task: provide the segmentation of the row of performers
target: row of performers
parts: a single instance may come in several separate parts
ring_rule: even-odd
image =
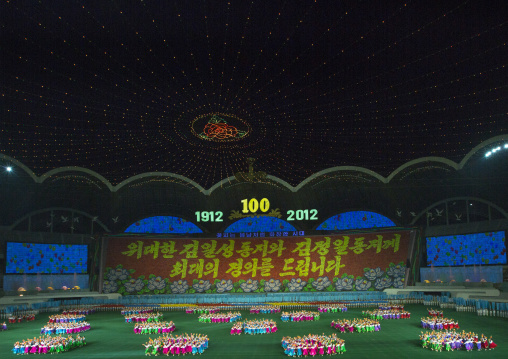
[[[241,319],[241,313],[239,312],[230,312],[226,313],[219,313],[207,314],[203,314],[198,317],[199,322],[210,323],[217,323],[234,322],[240,319]]]
[[[154,312],[156,313],[133,314],[127,315],[125,317],[125,321],[126,323],[139,322],[147,322],[149,323],[154,322],[158,322],[162,321],[163,317],[163,314],[159,312]]]
[[[63,337],[65,336],[47,336],[30,339],[28,339],[15,343],[12,352],[17,355],[34,354],[56,354],[86,345],[86,339],[78,334],[75,338],[71,336]]]
[[[161,322],[143,323],[139,323],[134,326],[134,334],[167,334],[173,332],[175,329],[175,324],[171,321],[169,322]]]
[[[426,318],[422,318],[421,320],[421,324],[422,328],[427,329],[436,330],[440,330],[459,329],[459,325],[457,321],[453,319],[447,318],[428,317]]]
[[[368,316],[372,319],[380,320],[383,319],[409,319],[411,314],[412,313],[406,312],[408,311],[392,310],[373,310],[371,311],[362,311],[362,315]]]
[[[388,305],[379,305],[378,309],[383,310],[398,310],[402,311],[404,310],[404,306],[402,305],[386,304]]]
[[[12,324],[13,323],[20,323],[24,321],[31,321],[35,320],[35,313],[27,313],[29,314],[19,315],[10,315],[8,318],[8,322]]]
[[[63,316],[64,315],[68,314],[75,315],[80,315],[78,314],[85,315],[89,315],[95,313],[95,308],[93,307],[85,307],[83,308],[69,308],[65,310],[62,311]]]
[[[154,339],[150,339],[148,343],[142,344],[145,348],[145,355],[157,355],[162,354],[167,355],[202,354],[208,347],[208,336],[201,334],[183,334],[178,336],[165,336]]]
[[[303,311],[286,312],[282,312],[281,316],[281,320],[284,322],[289,322],[310,321],[319,320],[320,316],[320,312],[314,312],[302,310]]]
[[[187,308],[186,309],[186,313],[189,314],[196,314],[194,313],[201,314],[211,314],[219,312],[220,309],[217,307],[189,307]]]
[[[279,313],[281,310],[279,306],[267,305],[264,305],[260,306],[254,306],[250,308],[250,313],[253,314],[270,314]]]
[[[298,337],[293,338],[289,337],[282,337],[282,346],[286,355],[293,356],[306,356],[342,354],[346,352],[345,343],[344,339],[337,338],[335,334],[331,336],[317,335],[313,335],[309,334],[308,336]]]
[[[49,322],[52,323],[71,323],[82,322],[86,320],[86,316],[81,314],[74,315],[72,314],[65,314],[60,315],[55,315],[49,316]]]
[[[438,310],[434,309],[430,308],[432,309],[427,309],[428,311],[429,316],[434,317],[443,317],[443,312],[442,310]]]
[[[90,324],[87,322],[79,322],[77,323],[47,323],[41,330],[41,335],[49,335],[54,334],[58,335],[63,334],[73,334],[82,332],[90,330]]]
[[[352,333],[356,331],[360,333],[365,332],[376,332],[380,330],[380,322],[376,320],[372,319],[360,319],[356,318],[352,320],[337,320],[331,322],[331,327],[339,330],[341,333],[348,332]]]
[[[129,308],[121,310],[121,315],[125,316],[128,315],[139,314],[143,314],[152,313],[153,311],[153,309],[145,307],[129,307]]]
[[[467,332],[458,333],[454,331],[439,332],[434,331],[420,334],[420,338],[423,348],[429,348],[435,351],[444,351],[442,350],[450,351],[464,349],[471,352],[473,349],[480,350],[491,350],[497,347],[491,336],[488,340],[485,335],[481,334],[480,336],[473,332]]]
[[[263,320],[251,320],[243,322],[239,322],[235,323],[231,329],[231,335],[239,335],[242,333],[242,329],[246,334],[256,335],[254,334],[263,334],[274,333],[277,331],[277,327],[275,321],[262,319]]]
[[[328,304],[326,305],[320,305],[318,308],[318,312],[325,313],[331,312],[332,313],[343,312],[347,312],[347,307],[343,304]]]

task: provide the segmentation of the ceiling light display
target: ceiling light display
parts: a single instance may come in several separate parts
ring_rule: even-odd
[[[115,185],[140,173],[168,172],[185,177],[206,188],[246,171],[246,158],[256,158],[256,168],[295,186],[317,172],[340,166],[362,167],[385,177],[409,161],[429,156],[442,157],[458,163],[476,146],[492,138],[508,134],[506,82],[506,5],[500,1],[485,6],[480,2],[453,1],[430,7],[426,2],[389,1],[378,8],[365,1],[288,2],[268,1],[257,7],[253,1],[200,2],[200,6],[188,1],[92,2],[32,2],[37,6],[21,6],[15,1],[0,1],[0,25],[2,29],[2,85],[0,113],[0,153],[23,163],[38,176],[57,168],[77,166],[95,171]]]
[[[207,114],[198,117],[192,121],[191,128],[193,134],[202,139],[210,141],[223,142],[237,141],[244,138],[250,134],[250,127],[247,122],[231,114]]]

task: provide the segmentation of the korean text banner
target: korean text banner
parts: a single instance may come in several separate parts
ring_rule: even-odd
[[[391,287],[403,287],[410,231],[325,236],[259,238],[176,239],[125,237],[108,238],[104,292],[118,292],[124,294],[163,293],[197,293],[307,291],[366,290],[381,290]]]

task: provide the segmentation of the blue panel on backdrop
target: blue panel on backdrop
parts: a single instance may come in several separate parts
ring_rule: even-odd
[[[478,233],[462,235],[456,235],[433,237],[426,237],[427,251],[427,265],[431,266],[453,266],[503,264],[507,264],[505,237],[505,231],[498,232]]]
[[[23,274],[21,273],[35,274],[39,273],[44,274],[86,273],[87,273],[88,245],[66,245],[50,244],[28,243],[8,242],[6,253],[6,274]]]
[[[180,234],[203,233],[202,230],[193,223],[178,217],[168,216],[155,216],[140,220],[129,226],[125,231],[127,233],[171,233]]]
[[[338,230],[361,229],[374,228],[393,227],[397,225],[393,221],[386,217],[377,213],[368,211],[352,211],[339,214],[331,217],[326,220],[317,227],[317,230]]]
[[[295,227],[287,222],[276,217],[266,216],[258,216],[254,217],[250,217],[241,219],[230,225],[224,232],[229,233],[238,233],[261,232],[285,232],[296,231]]]

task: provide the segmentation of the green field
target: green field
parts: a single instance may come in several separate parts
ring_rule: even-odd
[[[183,311],[173,312],[164,312],[164,320],[172,320],[176,326],[175,335],[183,333],[203,333],[209,335],[209,347],[202,356],[208,358],[288,358],[283,352],[280,339],[284,336],[300,336],[308,334],[336,334],[346,340],[347,353],[341,357],[348,358],[435,358],[508,358],[508,319],[493,317],[479,317],[474,313],[456,312],[452,310],[445,310],[445,316],[458,320],[461,330],[472,331],[492,336],[498,347],[491,351],[474,351],[469,353],[464,350],[452,352],[434,352],[419,346],[420,318],[427,315],[426,307],[419,305],[406,305],[406,309],[412,313],[410,319],[396,320],[384,320],[381,324],[381,331],[372,333],[339,333],[330,327],[330,322],[335,319],[361,317],[361,309],[351,309],[345,313],[333,313],[322,314],[320,320],[315,322],[282,323],[279,315],[250,314],[241,310],[243,318],[269,318],[277,320],[278,332],[273,334],[230,336],[231,323],[198,323],[198,314],[187,314]],[[148,340],[149,335],[137,335],[133,333],[133,324],[126,323],[119,312],[98,312],[87,317],[92,329],[84,334],[87,339],[87,346],[57,355],[66,358],[137,358],[144,357],[144,348],[142,344]],[[16,357],[11,351],[14,342],[39,335],[41,327],[47,322],[49,313],[37,315],[36,321],[8,325],[8,330],[0,333],[0,358]]]

